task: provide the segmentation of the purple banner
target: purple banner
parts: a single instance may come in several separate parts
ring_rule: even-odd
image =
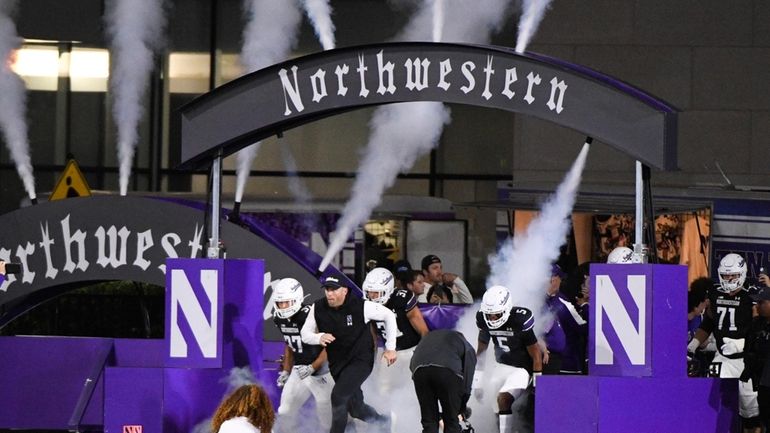
[[[465,312],[469,308],[478,308],[474,305],[458,305],[436,304],[418,304],[427,325],[430,330],[439,329],[453,329],[456,325],[458,320]]]
[[[591,375],[610,376],[652,376],[652,279],[652,265],[591,265],[591,297],[593,304],[590,311],[589,346],[589,370]],[[669,287],[661,287],[660,290],[665,290]]]
[[[637,264],[615,265],[597,264],[591,266],[591,305],[589,325],[589,371],[591,375],[608,376],[629,376],[682,377],[686,372],[686,357],[681,345],[686,322],[687,277],[687,267],[677,265],[653,265]]]
[[[223,316],[224,260],[198,259],[168,259],[166,278],[166,338],[169,343],[165,367],[204,368],[222,368],[222,320]]]

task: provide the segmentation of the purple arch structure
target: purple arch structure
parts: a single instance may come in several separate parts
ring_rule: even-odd
[[[377,44],[324,51],[277,64],[244,76],[201,96],[181,109],[182,129],[181,168],[195,168],[205,166],[219,154],[226,156],[269,136],[329,116],[369,106],[401,102],[436,101],[493,108],[530,115],[576,130],[610,145],[651,167],[667,170],[676,169],[677,110],[669,104],[618,79],[579,65],[536,53],[518,54],[509,48],[492,46],[416,42]]]

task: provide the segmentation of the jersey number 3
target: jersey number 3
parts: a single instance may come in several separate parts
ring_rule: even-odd
[[[301,336],[297,335],[283,335],[285,341],[292,349],[296,353],[302,353],[303,344],[302,346]]]

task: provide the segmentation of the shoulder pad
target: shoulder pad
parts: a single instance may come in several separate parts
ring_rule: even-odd
[[[511,312],[511,317],[510,321],[518,325],[525,331],[532,328],[534,324],[534,318],[531,311],[527,308],[523,307],[514,307]]]

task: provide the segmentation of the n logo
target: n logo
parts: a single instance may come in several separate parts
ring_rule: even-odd
[[[167,332],[169,344],[168,360],[175,366],[200,367],[210,367],[219,366],[221,346],[221,331],[223,303],[223,269],[221,261],[197,259],[175,259],[168,262],[167,283]],[[174,362],[175,358],[181,362]]]
[[[648,303],[647,275],[617,275],[614,280],[608,275],[597,275],[595,281],[594,346],[594,365],[599,366],[615,366],[627,371],[629,367],[646,367],[649,360],[647,342],[649,338],[648,308],[652,307]],[[626,287],[616,287],[615,283],[623,281]]]

